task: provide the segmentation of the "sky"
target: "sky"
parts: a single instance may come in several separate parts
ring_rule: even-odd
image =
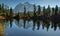
[[[0,0],[0,4],[3,3],[8,6],[14,8],[15,8],[16,5],[20,3],[22,3],[29,2],[29,3],[38,5],[47,7],[49,4],[51,7],[55,7],[57,4],[60,8],[60,0]]]

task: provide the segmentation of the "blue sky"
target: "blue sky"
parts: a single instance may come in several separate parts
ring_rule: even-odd
[[[17,4],[26,2],[30,2],[28,3],[39,5],[47,7],[49,4],[51,7],[55,7],[55,5],[58,5],[60,8],[60,0],[0,0],[0,3],[3,3],[9,6],[10,7],[14,8]]]

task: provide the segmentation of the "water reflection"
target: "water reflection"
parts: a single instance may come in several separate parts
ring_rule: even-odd
[[[38,30],[40,29],[40,26],[42,26],[42,29],[46,28],[47,29],[47,32],[50,26],[51,26],[51,30],[53,27],[54,31],[56,31],[57,27],[59,27],[60,30],[60,23],[52,22],[48,20],[43,20],[43,21],[40,20],[26,20],[26,19],[23,20],[22,18],[21,20],[10,20],[10,28],[12,28],[13,25],[13,21],[17,26],[22,27],[25,29],[28,28],[29,26],[32,27],[32,30],[35,30],[35,27]],[[29,22],[31,22],[32,21],[32,24],[31,23],[29,24]],[[6,24],[7,22],[5,22]],[[43,22],[41,23],[41,22]],[[31,26],[30,25],[31,25]],[[28,27],[27,26],[28,26]],[[33,27],[32,26],[33,26]]]
[[[37,24],[37,30],[39,30],[40,25],[40,21],[38,19]]]
[[[48,20],[43,20],[43,25],[42,23],[43,27],[44,30],[44,28],[45,26],[48,32],[48,30],[50,25],[50,21]]]
[[[1,36],[6,33],[8,31],[9,32],[8,30],[10,30],[11,27],[11,30],[15,30],[12,28],[15,28],[17,32],[17,27],[18,29],[19,27],[18,31],[19,29],[23,30],[21,28],[28,30],[32,30],[33,31],[38,30],[42,30],[40,29],[45,30],[46,28],[46,31],[50,31],[49,30],[53,29],[55,31],[59,28],[60,30],[60,23],[56,22],[56,21],[44,20],[43,21],[41,20],[36,19],[38,20],[29,20],[23,19],[25,20],[22,19],[18,20],[12,19],[14,20],[7,20],[3,21],[5,20],[1,21],[0,22],[0,36]],[[7,28],[8,28],[9,29],[7,29]],[[50,29],[50,28],[51,28],[52,29]],[[10,32],[10,33],[11,33],[12,32]],[[4,33],[4,32],[5,32],[5,33]]]
[[[4,25],[4,21],[2,22],[1,20],[0,23],[0,36],[3,36],[4,32],[5,25]]]
[[[10,28],[12,28],[13,22],[12,18],[10,21]]]

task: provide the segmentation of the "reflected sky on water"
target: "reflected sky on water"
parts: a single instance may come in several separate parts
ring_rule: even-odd
[[[5,24],[1,25],[3,27],[4,26],[6,27],[2,28],[4,30],[2,35],[5,36],[59,36],[60,34],[60,25],[59,27],[60,24],[59,23],[57,24],[54,23],[54,25],[50,20],[49,22],[47,21],[45,22],[37,20],[38,21],[30,20],[24,20],[20,19],[19,21],[15,20],[9,21],[3,21],[4,23]],[[2,23],[1,21],[0,23]],[[0,29],[1,29],[1,28],[0,27]]]

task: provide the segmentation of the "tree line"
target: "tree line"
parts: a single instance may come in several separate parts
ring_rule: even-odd
[[[38,5],[38,9],[36,8],[36,5],[33,5],[34,8],[33,13],[34,16],[47,15],[47,16],[52,16],[53,15],[59,14],[60,15],[60,10],[57,4],[55,7],[50,7],[50,5],[49,4],[47,8],[44,5],[43,10],[40,5]],[[24,15],[26,15],[27,14],[26,12],[26,7],[24,6]],[[29,15],[29,12],[28,12],[28,15]],[[36,11],[37,10],[37,11]]]
[[[55,7],[50,7],[50,5],[48,5],[48,7],[46,8],[44,5],[43,10],[40,5],[38,5],[38,9],[36,8],[36,5],[33,5],[34,9],[33,9],[33,16],[41,16],[42,15],[52,16],[52,15],[60,14],[60,10],[57,4]],[[4,8],[4,4],[0,4],[0,15],[6,16],[6,17],[9,16],[9,17],[14,17],[12,15],[14,15],[13,11],[14,12],[12,8],[6,9],[6,8]],[[26,6],[24,6],[24,13],[23,14],[24,16],[28,15],[28,16],[31,15],[30,12],[26,13]],[[16,14],[16,16],[20,16],[20,12],[17,13],[15,13]],[[42,10],[41,9],[42,9]],[[37,10],[37,11],[36,11]]]

